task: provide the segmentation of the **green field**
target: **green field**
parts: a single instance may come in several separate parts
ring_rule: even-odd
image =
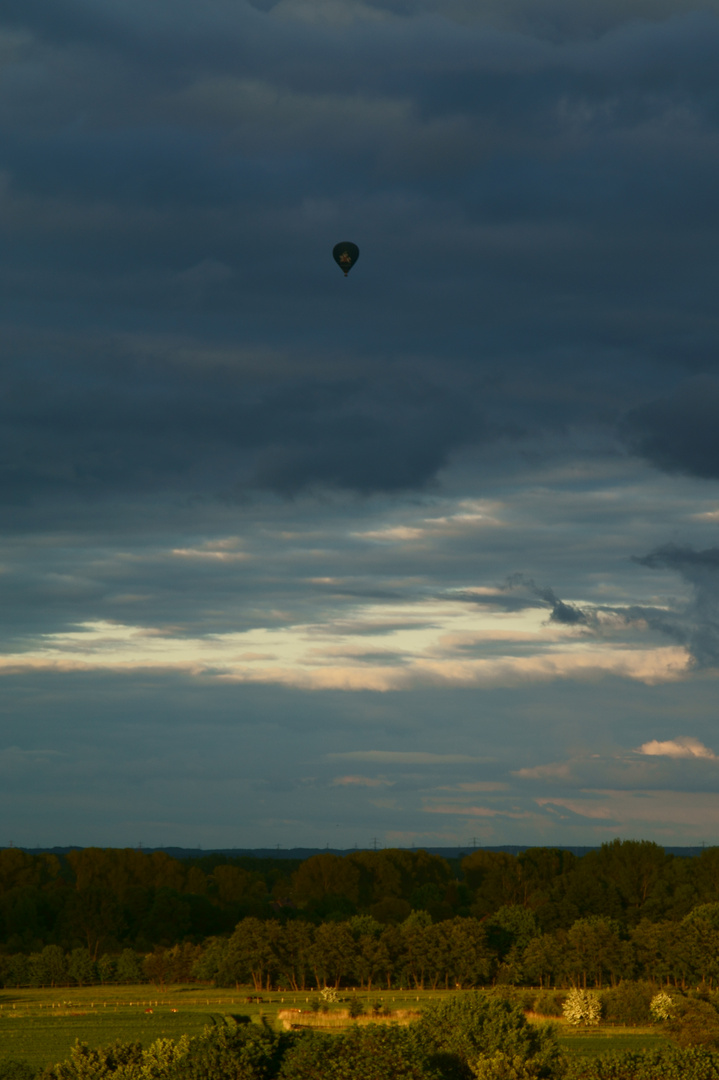
[[[248,988],[236,991],[180,986],[167,987],[164,991],[145,985],[141,986],[0,990],[0,1057],[21,1059],[36,1067],[66,1059],[73,1044],[78,1039],[96,1047],[120,1040],[125,1042],[138,1041],[146,1046],[159,1037],[179,1038],[183,1034],[198,1035],[211,1020],[227,1014],[249,1016],[254,1023],[263,1017],[272,1024],[278,1024],[277,1013],[284,1008],[309,1008],[317,992],[262,992],[262,1002],[248,1002],[246,998],[259,996]],[[591,1055],[612,1050],[642,1049],[661,1045],[665,1040],[649,1028],[603,1027],[577,1031],[559,1022],[561,1046],[571,1055]],[[453,991],[380,991],[376,992],[340,991],[343,1000],[333,1008],[346,1008],[349,998],[360,997],[368,1011],[375,1002],[392,1009],[414,1009],[457,992]]]
[[[563,1051],[572,1056],[593,1056],[609,1052],[634,1051],[659,1048],[668,1045],[668,1040],[651,1028],[606,1027],[602,1026],[591,1030],[585,1029],[574,1031],[564,1024],[560,1026],[559,1042]]]
[[[107,987],[0,990],[0,1058],[22,1059],[37,1067],[64,1060],[77,1038],[93,1046],[106,1045],[118,1039],[125,1042],[138,1041],[146,1046],[159,1037],[179,1038],[183,1034],[199,1034],[212,1019],[227,1014],[248,1016],[256,1023],[263,1017],[276,1025],[278,1011],[284,1008],[308,1008],[316,992],[262,992],[262,1003],[248,1003],[247,998],[258,996],[248,988],[235,991],[176,986],[168,987],[163,991],[146,985],[137,987]],[[442,992],[394,992],[360,993],[366,1007],[378,1002],[390,1008],[410,1008],[445,996]],[[351,991],[343,991],[340,996],[346,1000],[334,1008],[344,1008]]]

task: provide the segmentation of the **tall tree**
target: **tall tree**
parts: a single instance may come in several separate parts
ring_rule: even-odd
[[[354,939],[347,923],[329,922],[321,925],[316,929],[314,942],[311,952],[311,959],[317,985],[339,987],[341,980],[349,976],[355,967],[356,948]]]
[[[277,968],[279,976],[289,984],[293,990],[306,990],[307,977],[312,965],[312,950],[314,942],[314,927],[304,920],[295,920],[285,924],[277,936],[275,947],[277,958]]]

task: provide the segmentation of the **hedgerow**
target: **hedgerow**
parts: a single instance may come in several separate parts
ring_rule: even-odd
[[[564,1080],[719,1080],[719,1054],[703,1047],[686,1048],[667,1047],[657,1050],[629,1051],[602,1055],[592,1059],[580,1057],[570,1060]]]

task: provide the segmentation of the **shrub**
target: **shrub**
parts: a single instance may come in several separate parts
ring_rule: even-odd
[[[354,1027],[341,1036],[320,1036],[313,1034],[302,1034],[286,1053],[279,1074],[279,1080],[395,1080],[438,1080],[426,1056],[410,1028],[401,1028],[375,1024],[364,1027]]]
[[[568,993],[563,1006],[563,1015],[568,1022],[576,1026],[581,1025],[595,1025],[599,1023],[602,1008],[601,1003],[596,994],[580,989],[572,989]]]
[[[5,1059],[0,1061],[0,1080],[34,1080],[35,1071],[26,1061],[11,1059]]]
[[[499,983],[486,992],[490,994],[495,998],[510,1002],[513,1004],[520,1004],[522,1000],[522,990],[514,986],[504,983]]]
[[[481,1075],[487,1080],[494,1075],[540,1078],[556,1076],[561,1060],[554,1030],[546,1025],[530,1025],[520,1007],[492,994],[476,992],[434,1004],[427,1008],[416,1025],[418,1037],[431,1060],[447,1078],[468,1078]]]
[[[712,1003],[698,998],[686,998],[677,1005],[676,1015],[666,1022],[666,1029],[676,1043],[681,1046],[703,1046],[719,1047],[719,1014]]]
[[[361,999],[353,996],[349,1005],[348,1011],[351,1018],[355,1018],[365,1013],[364,1005]]]
[[[87,1043],[76,1041],[70,1052],[70,1058],[57,1065],[48,1067],[40,1074],[41,1080],[103,1080],[113,1074],[130,1076],[139,1074],[142,1060],[142,1048],[140,1043],[127,1043],[117,1042],[107,1047],[95,1049],[90,1047]]]
[[[317,1032],[303,1032],[295,1037],[285,1054],[279,1072],[279,1080],[325,1080],[333,1074],[334,1058],[342,1038]]]
[[[536,1068],[535,1063],[520,1056],[512,1056],[497,1050],[494,1054],[480,1057],[471,1067],[475,1080],[535,1080],[538,1074]]]
[[[563,1006],[566,995],[565,992],[559,991],[543,990],[533,996],[531,1007],[534,1012],[543,1016],[554,1016],[559,1017],[563,1015]]]
[[[184,1035],[176,1042],[168,1038],[159,1038],[148,1047],[142,1054],[142,1080],[162,1080],[172,1074],[176,1065],[187,1055],[190,1044],[190,1036]]]
[[[568,1063],[565,1080],[715,1080],[719,1075],[719,1056],[705,1048],[680,1049],[674,1047],[658,1049],[605,1054],[589,1059],[581,1057],[571,1058]]]
[[[525,1011],[533,1010],[537,992],[533,989],[526,988],[516,989],[516,996],[515,1000],[523,1009]]]
[[[159,1038],[144,1051],[139,1043],[131,1044],[116,1043],[107,1048],[93,1049],[86,1044],[77,1042],[71,1051],[69,1060],[43,1071],[37,1080],[215,1080],[272,1080],[277,1074],[286,1038],[265,1027],[239,1023],[232,1017],[227,1017],[213,1028],[207,1027],[202,1036],[191,1038],[185,1034],[177,1041],[167,1038]],[[26,1077],[8,1077],[7,1080],[30,1080]]]
[[[600,995],[603,1014],[607,1020],[617,1023],[631,1025],[640,1025],[650,1023],[652,1018],[650,1008],[654,993],[654,986],[646,982],[630,982],[622,981],[616,988],[605,991]]]
[[[277,1075],[287,1037],[274,1032],[268,1027],[250,1024],[226,1023],[213,1029],[208,1028],[202,1036],[190,1040],[188,1050],[175,1061],[168,1073],[168,1080],[209,1080],[216,1077],[225,1080],[269,1080]],[[149,1080],[161,1080],[157,1076]]]

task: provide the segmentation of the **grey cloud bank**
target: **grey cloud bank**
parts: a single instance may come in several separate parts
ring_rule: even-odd
[[[204,4],[0,0],[0,552],[3,815],[16,843],[162,843],[237,846],[443,842],[590,843],[622,834],[685,844],[708,839],[716,781],[717,568],[717,240],[719,4],[444,0],[209,0]],[[334,242],[357,242],[362,258],[346,282],[330,258]]]

